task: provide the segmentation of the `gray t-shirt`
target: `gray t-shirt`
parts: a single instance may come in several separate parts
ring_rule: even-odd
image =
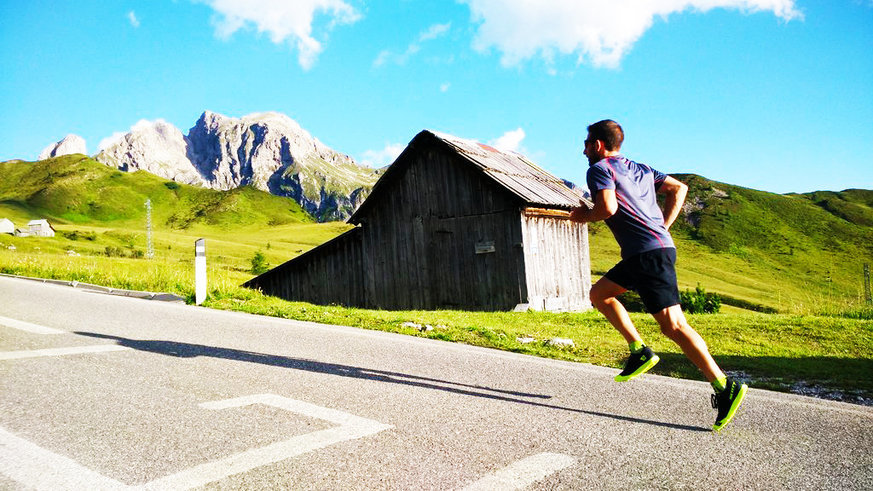
[[[675,247],[672,238],[664,224],[663,214],[656,200],[656,191],[668,176],[644,164],[636,163],[622,156],[612,156],[604,159],[590,166],[587,172],[587,183],[592,196],[596,196],[598,191],[606,189],[615,189],[618,206],[617,212],[605,221],[615,237],[621,249],[622,258],[627,258],[650,250]]]

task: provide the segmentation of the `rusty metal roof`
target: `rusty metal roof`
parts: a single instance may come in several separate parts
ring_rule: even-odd
[[[387,182],[392,181],[396,166],[406,160],[410,152],[415,152],[418,146],[441,142],[508,191],[520,198],[525,204],[547,208],[558,208],[568,210],[579,205],[582,198],[590,208],[594,205],[580,193],[569,188],[562,179],[556,177],[541,168],[519,153],[499,150],[481,143],[430,130],[423,130],[414,137],[408,146],[375,184],[370,196],[383,192]],[[359,223],[360,218],[368,206],[369,197],[358,208],[348,220],[349,223]]]
[[[572,190],[560,179],[549,173],[519,153],[510,151],[502,151],[478,142],[438,132],[425,130],[421,133],[426,132],[445,142],[473,164],[480,168],[485,174],[529,204],[549,206],[565,208],[579,206],[580,194]]]

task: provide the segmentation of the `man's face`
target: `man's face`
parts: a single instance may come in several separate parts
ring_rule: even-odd
[[[584,141],[584,148],[583,152],[589,161],[589,165],[593,165],[601,159],[597,151],[597,141],[592,139],[590,133]]]

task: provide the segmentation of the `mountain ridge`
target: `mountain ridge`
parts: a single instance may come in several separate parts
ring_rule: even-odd
[[[137,124],[126,134],[96,155],[95,160],[124,171],[142,170],[179,182],[224,191],[243,186],[251,186],[275,195],[293,198],[321,222],[347,218],[368,194],[380,174],[379,170],[358,165],[350,156],[337,152],[322,143],[288,116],[275,112],[252,113],[237,119],[205,110],[186,136],[172,124],[160,120]]]
[[[184,230],[200,224],[227,230],[256,226],[315,221],[294,199],[272,195],[249,186],[245,186],[226,191],[220,191],[177,183],[146,172],[121,172],[82,154],[73,154],[35,162],[15,161],[0,163],[0,210],[15,218],[46,218],[55,223],[138,223],[144,220],[146,199],[151,201],[153,208],[153,220],[157,226],[174,230]]]

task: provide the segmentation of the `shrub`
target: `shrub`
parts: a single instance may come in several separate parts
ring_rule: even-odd
[[[718,294],[712,293],[708,293],[698,284],[694,291],[687,290],[680,293],[680,302],[683,310],[691,314],[702,313],[718,313],[721,306],[721,300]]]
[[[165,187],[166,187],[170,190],[175,190],[179,188],[180,186],[177,182],[173,181],[169,181],[164,183]]]
[[[269,266],[264,255],[259,251],[255,253],[255,254],[251,260],[251,273],[254,274],[259,275],[269,270]]]
[[[113,246],[105,246],[104,252],[107,257],[125,257],[126,255],[124,250],[119,247]]]
[[[628,312],[642,313],[646,312],[645,306],[637,293],[630,290],[618,296],[617,298],[622,304]]]
[[[87,240],[92,241],[96,240],[96,234],[93,232],[83,232],[76,230],[68,232],[60,232],[62,236],[66,237],[67,239],[75,241],[81,238]]]

